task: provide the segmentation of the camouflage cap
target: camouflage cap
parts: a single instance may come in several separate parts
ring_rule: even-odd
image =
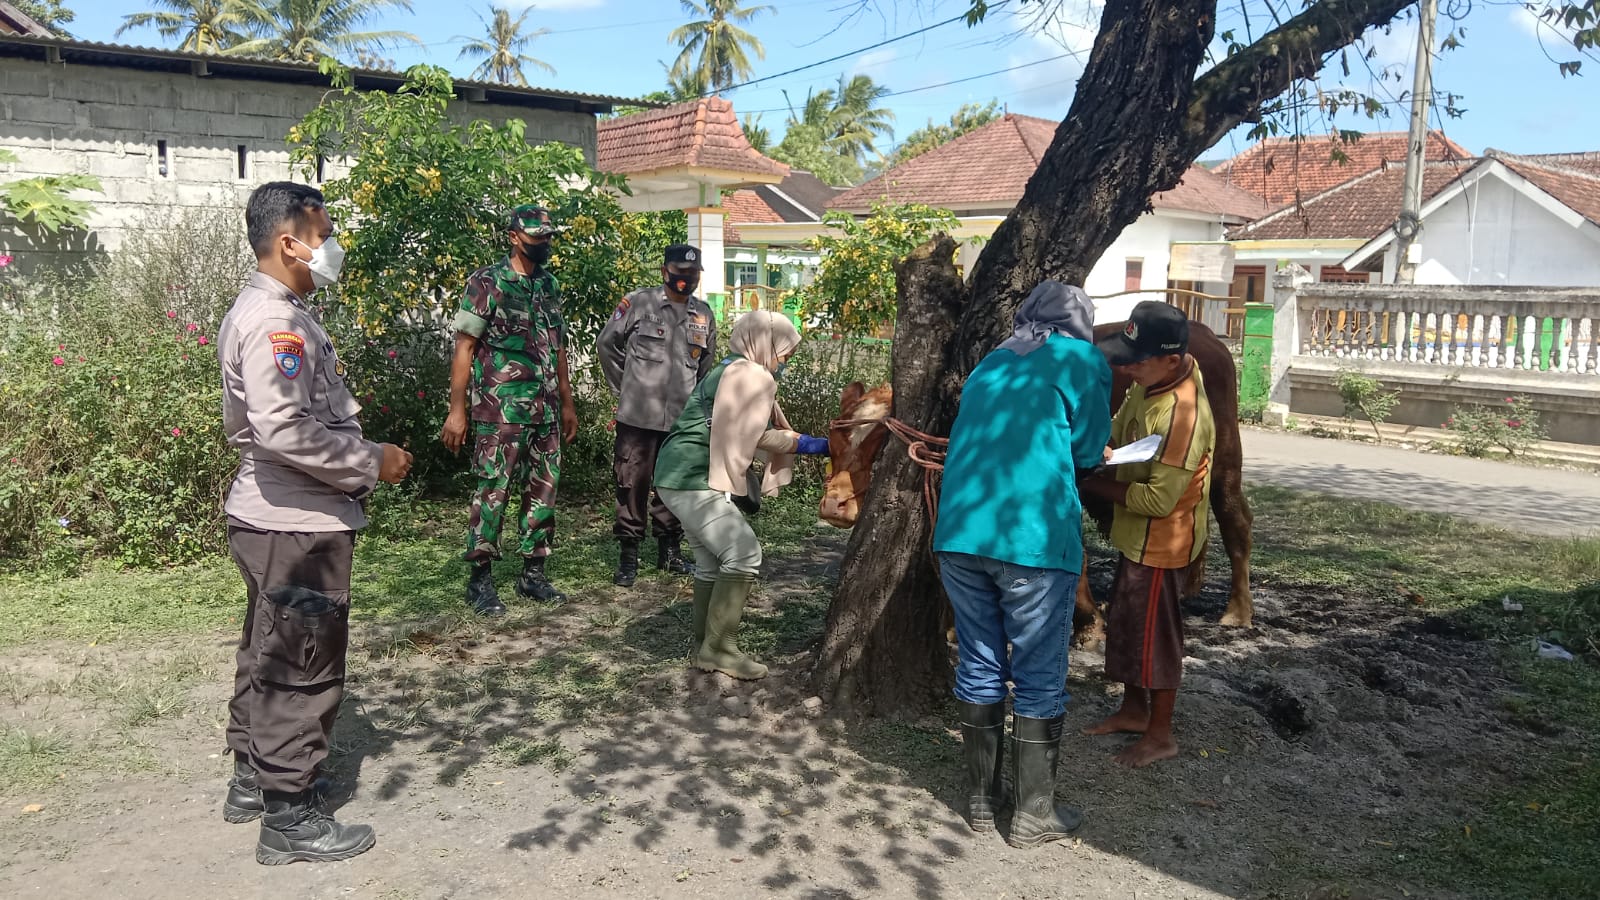
[[[510,219],[510,230],[519,231],[530,237],[553,235],[565,230],[553,224],[548,208],[535,204],[524,204],[518,206],[512,211]]]

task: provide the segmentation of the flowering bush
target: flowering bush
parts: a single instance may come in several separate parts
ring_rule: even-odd
[[[1457,407],[1443,427],[1456,435],[1462,450],[1467,456],[1482,457],[1493,447],[1503,448],[1509,455],[1517,456],[1544,438],[1544,433],[1538,413],[1527,394],[1504,397],[1503,403],[1494,406],[1474,405],[1465,408]]]
[[[821,318],[832,331],[843,336],[870,336],[893,324],[896,316],[896,265],[936,232],[953,233],[959,223],[951,212],[919,204],[893,204],[878,202],[864,221],[845,213],[831,212],[824,215],[823,224],[841,233],[821,235],[810,242],[810,247],[824,253],[816,280],[801,292],[806,316]]]

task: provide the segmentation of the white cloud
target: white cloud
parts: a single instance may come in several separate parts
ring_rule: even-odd
[[[867,75],[879,84],[884,84],[884,76],[890,65],[897,57],[897,52],[891,48],[881,48],[860,55],[854,59],[847,73],[848,78],[858,75]]]
[[[1508,16],[1513,26],[1526,35],[1550,46],[1564,43],[1570,45],[1573,38],[1573,31],[1559,22],[1542,18],[1539,13],[1524,6],[1519,6],[1508,11]]]
[[[1069,0],[1060,5],[1057,16],[1047,22],[1029,21],[1032,26],[1026,38],[1017,42],[1008,57],[1009,66],[1027,66],[1008,73],[1009,90],[1005,98],[1013,106],[1055,110],[1064,115],[1097,36],[1104,0]]]

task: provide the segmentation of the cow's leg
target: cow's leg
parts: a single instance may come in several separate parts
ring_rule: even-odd
[[[1221,489],[1219,501],[1214,507],[1224,545],[1230,559],[1232,578],[1229,602],[1220,623],[1225,626],[1250,627],[1253,622],[1253,603],[1250,584],[1250,557],[1252,546],[1252,528],[1253,517],[1243,491],[1241,478],[1236,472],[1217,488]]]
[[[1082,573],[1077,584],[1073,622],[1074,643],[1083,646],[1095,646],[1104,644],[1105,636],[1105,623],[1094,600],[1089,584],[1089,558],[1086,550],[1084,557]]]

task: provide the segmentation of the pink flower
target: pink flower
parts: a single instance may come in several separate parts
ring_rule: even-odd
[[[389,408],[386,404],[380,408],[380,413],[389,413]]]
[[[66,349],[66,345],[64,344],[59,344],[58,346],[58,350],[64,351]]]
[[[1523,425],[1520,420],[1508,420],[1506,424],[1511,428],[1519,428]]]
[[[181,358],[183,361],[187,361],[189,359],[189,355],[187,354],[183,354],[182,353]]]
[[[170,319],[174,319],[177,317],[177,313],[171,309],[166,312],[166,317]]]
[[[420,399],[424,399],[426,395],[424,391],[417,391],[417,397]]]
[[[58,366],[64,366],[66,362],[64,358],[58,355],[54,357],[52,361],[53,365]]]
[[[188,323],[186,326],[186,331],[193,332],[198,330],[198,325],[195,323]]]
[[[85,362],[86,358],[83,356],[78,356],[77,361],[81,362]]]
[[[182,435],[181,429],[177,427],[173,427],[171,430],[171,434],[175,437]]]
[[[0,269],[8,266],[13,262],[14,258],[13,256],[5,254],[0,254]]]
[[[197,344],[204,346],[209,344],[209,339],[203,335],[198,338]]]
[[[1513,397],[1506,397],[1504,402],[1511,404],[1515,402]]]
[[[387,357],[390,359],[396,359],[398,354],[396,350],[391,349],[387,353]]]

